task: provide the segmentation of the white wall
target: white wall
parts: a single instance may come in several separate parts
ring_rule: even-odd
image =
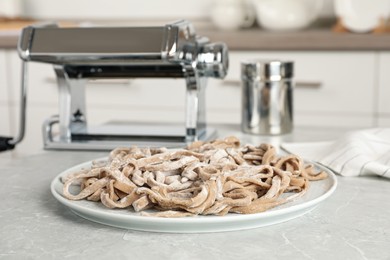
[[[61,18],[68,19],[112,19],[116,20],[127,19],[161,19],[181,17],[192,18],[206,17],[208,13],[207,11],[211,2],[210,0],[198,0],[194,1],[186,0],[167,0],[163,1],[159,0],[113,0],[109,1],[105,0],[70,0],[64,1],[42,0],[35,0],[33,1],[25,1],[24,9],[23,11],[25,15],[37,18],[50,19],[57,19]]]
[[[129,20],[152,19],[175,19],[179,18],[192,19],[201,19],[208,18],[213,1],[211,0],[157,0],[101,0],[66,0],[61,1],[55,0],[25,0],[22,12],[25,16],[42,19],[76,19],[89,20],[98,19],[121,20],[125,19]],[[333,0],[325,0],[324,8],[321,16],[333,16]]]

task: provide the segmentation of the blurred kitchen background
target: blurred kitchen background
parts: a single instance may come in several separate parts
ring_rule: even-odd
[[[186,19],[193,23],[198,34],[207,36],[213,41],[222,41],[228,44],[230,61],[229,73],[224,80],[209,80],[207,90],[207,121],[212,124],[217,123],[241,124],[240,62],[249,59],[271,59],[290,60],[295,61],[294,124],[301,126],[335,126],[360,128],[390,125],[390,32],[388,28],[388,17],[390,9],[388,0],[199,0],[195,1],[183,0],[113,0],[71,0],[63,1],[41,0],[0,0],[0,135],[14,136],[18,130],[20,96],[21,63],[16,50],[16,46],[20,29],[27,24],[54,21],[64,26],[139,26],[160,25],[180,19]],[[149,122],[184,122],[185,83],[183,79],[120,79],[116,80],[90,81],[87,90],[87,115],[90,123],[99,124],[113,119],[118,120]],[[25,152],[42,149],[41,126],[45,118],[58,113],[58,92],[53,68],[49,64],[30,64],[28,83],[27,130],[25,139],[17,149]]]

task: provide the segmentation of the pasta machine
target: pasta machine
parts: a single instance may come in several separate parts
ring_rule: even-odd
[[[168,147],[181,146],[189,142],[214,138],[215,130],[206,126],[205,91],[207,77],[222,78],[226,75],[228,67],[228,51],[225,43],[211,43],[208,38],[197,35],[192,24],[187,21],[179,21],[159,27],[89,27],[61,28],[56,25],[30,26],[23,29],[19,40],[18,51],[23,63],[22,91],[26,89],[27,63],[31,61],[53,64],[59,90],[59,114],[49,118],[43,124],[44,149],[72,149],[105,150],[120,146],[135,144],[141,146],[159,146],[164,145]],[[185,118],[184,124],[173,127],[149,124],[139,125],[128,123],[126,128],[122,123],[109,123],[95,128],[88,123],[86,109],[85,84],[88,79],[98,80],[105,78],[135,78],[138,77],[183,78],[186,86]],[[25,123],[21,122],[22,128],[17,139],[9,140],[11,145],[23,137]],[[25,117],[22,113],[22,122]]]

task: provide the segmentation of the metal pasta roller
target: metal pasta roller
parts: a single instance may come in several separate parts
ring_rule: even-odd
[[[196,35],[192,25],[185,20],[159,27],[114,27],[60,28],[55,25],[39,26],[30,26],[23,29],[18,46],[19,54],[23,61],[22,95],[25,102],[25,95],[27,71],[27,62],[32,61],[53,64],[57,79],[59,91],[59,114],[46,120],[43,126],[44,148],[49,149],[74,149],[105,150],[124,145],[157,146],[164,145],[168,147],[181,146],[193,141],[209,139],[215,137],[215,130],[206,127],[205,95],[206,79],[210,77],[224,78],[228,68],[228,52],[225,43],[211,43],[207,38]],[[129,123],[125,128],[119,124],[112,123],[95,128],[87,124],[85,96],[85,84],[88,79],[119,78],[133,78],[135,77],[185,78],[186,94],[185,122],[177,128],[149,125],[141,126]],[[22,102],[20,135],[9,143],[14,144],[21,140],[24,132],[25,106]],[[58,131],[53,131],[55,124]]]

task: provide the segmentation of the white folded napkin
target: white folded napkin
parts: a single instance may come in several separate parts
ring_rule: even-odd
[[[296,154],[307,160],[318,162],[341,175],[346,176],[377,175],[390,178],[390,128],[377,128],[350,132],[333,141],[321,142],[293,143],[284,143],[280,146],[285,150],[290,153]]]

